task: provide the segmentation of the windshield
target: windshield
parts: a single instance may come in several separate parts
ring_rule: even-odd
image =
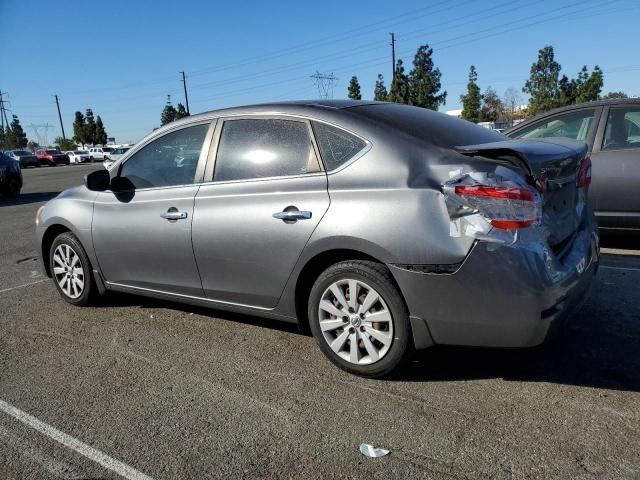
[[[112,152],[113,149],[111,148],[105,147],[101,150],[103,150],[103,152]]]
[[[20,156],[31,155],[31,153],[27,151],[22,150],[21,150],[14,151],[14,154]]]
[[[61,153],[57,150],[49,149],[45,151],[47,152],[45,153],[50,154],[59,154]]]
[[[114,154],[120,155],[126,153],[124,152],[128,151],[128,148],[117,148],[112,151],[113,155]]]
[[[77,155],[81,155],[85,153],[85,152],[77,150],[77,151],[72,152]]]

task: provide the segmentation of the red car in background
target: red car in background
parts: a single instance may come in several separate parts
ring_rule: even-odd
[[[70,165],[70,160],[69,156],[63,153],[58,150],[52,149],[40,149],[35,151],[34,155],[35,155],[41,165],[47,165],[51,166],[62,165]]]

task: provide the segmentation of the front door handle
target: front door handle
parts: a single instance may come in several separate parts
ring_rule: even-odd
[[[285,211],[277,212],[272,214],[273,218],[274,218],[286,221],[294,221],[306,219],[310,219],[312,216],[312,211],[287,210],[289,211]]]
[[[161,217],[170,221],[175,221],[181,219],[186,219],[187,217],[187,212],[181,212],[174,208],[172,208],[165,212],[160,215]]]

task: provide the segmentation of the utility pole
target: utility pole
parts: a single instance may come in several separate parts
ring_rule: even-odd
[[[6,92],[3,93],[0,89],[0,121],[2,126],[2,130],[4,133],[5,129],[5,122],[6,114],[4,108],[4,101],[2,97],[2,95],[8,93]]]
[[[391,38],[391,42],[390,45],[392,48],[392,80],[395,80],[396,72],[396,65],[395,48],[395,44],[396,42],[395,37],[395,33],[391,32],[393,33],[390,33]]]
[[[185,72],[180,72],[182,75],[182,79],[184,90],[185,99],[186,107],[187,114],[191,115],[190,114],[188,98],[186,81]]]
[[[56,94],[57,95],[52,95],[54,96],[56,101],[59,118],[62,135],[63,139],[66,140],[66,138],[62,120],[60,108],[59,104],[58,95]]]

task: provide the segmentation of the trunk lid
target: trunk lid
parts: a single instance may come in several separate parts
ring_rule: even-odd
[[[549,245],[558,252],[568,242],[580,223],[586,200],[580,193],[576,185],[577,174],[580,161],[587,155],[588,149],[586,144],[567,139],[555,138],[538,140],[511,140],[475,145],[456,147],[458,152],[471,157],[475,156],[519,167],[525,173],[528,182],[542,192],[542,223],[549,231]]]

